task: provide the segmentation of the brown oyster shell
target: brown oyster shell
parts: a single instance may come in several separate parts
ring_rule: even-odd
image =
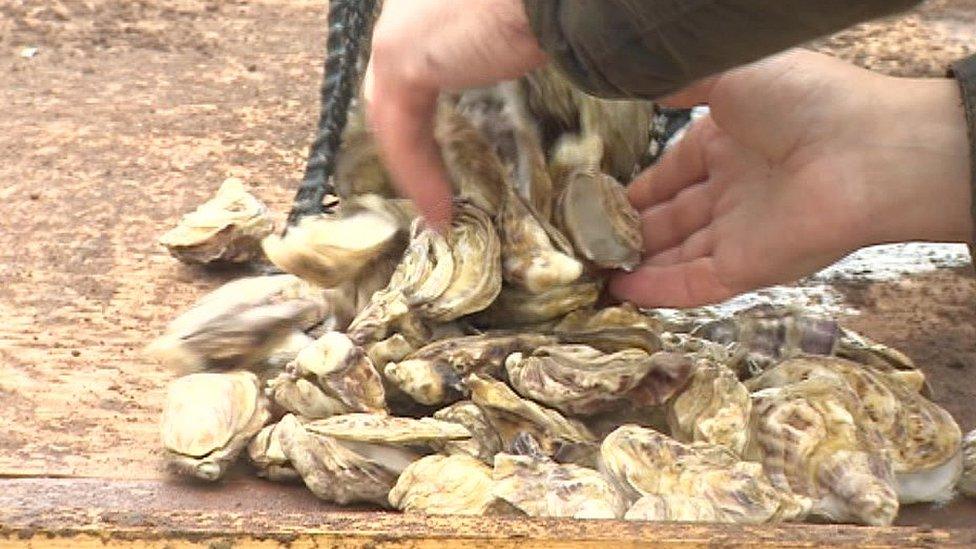
[[[466,440],[448,441],[441,443],[432,443],[434,449],[449,455],[464,454],[478,459],[487,464],[492,465],[495,454],[503,450],[502,439],[483,410],[471,401],[461,401],[439,410],[432,415],[435,419],[457,423],[466,427],[471,434],[471,438]]]
[[[545,292],[537,294],[511,286],[503,286],[496,300],[487,308],[472,319],[477,325],[485,327],[502,327],[523,326],[551,321],[579,308],[591,306],[598,300],[603,284],[598,281],[583,281],[567,285],[557,286]]]
[[[160,237],[159,242],[175,257],[184,263],[195,264],[204,264],[216,262],[246,262],[262,255],[260,243],[262,239],[274,231],[274,222],[267,207],[260,201],[248,192],[242,181],[230,177],[222,183],[215,196],[181,218],[178,225]]]
[[[449,456],[431,455],[414,462],[403,471],[396,484],[389,492],[389,502],[392,507],[407,512],[422,512],[427,514],[476,515],[480,516],[495,514],[499,507],[493,494],[492,469],[477,459],[462,454]]]

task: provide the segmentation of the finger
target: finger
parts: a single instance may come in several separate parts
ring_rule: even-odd
[[[715,246],[714,229],[709,226],[694,233],[679,245],[665,250],[659,253],[646,258],[643,263],[647,265],[658,266],[667,266],[686,262],[706,256],[712,255]]]
[[[643,265],[633,273],[615,274],[610,283],[609,290],[616,297],[642,307],[671,307],[676,308],[693,307],[720,302],[734,296],[735,292],[725,285],[718,276],[713,257],[702,257],[690,261],[666,266]]]
[[[692,123],[683,138],[679,140],[663,155],[659,161],[637,176],[628,187],[628,198],[633,206],[640,211],[656,204],[669,200],[685,187],[704,181],[707,177],[707,168],[705,160],[703,143],[714,129],[714,124],[707,115]]]
[[[448,227],[451,217],[451,186],[434,135],[434,117],[438,92],[433,90],[408,92],[399,90],[390,92],[383,87],[378,74],[373,74],[371,101],[367,106],[371,123],[381,154],[394,182],[403,194],[414,201],[419,211],[431,227],[440,230]]]
[[[690,108],[694,106],[707,103],[712,90],[720,76],[716,75],[702,79],[670,95],[658,100],[658,103],[665,107],[674,108]]]
[[[651,207],[641,214],[641,223],[645,253],[652,255],[677,245],[682,242],[696,231],[708,225],[712,218],[712,186],[708,183],[699,183],[683,189],[671,200]]]

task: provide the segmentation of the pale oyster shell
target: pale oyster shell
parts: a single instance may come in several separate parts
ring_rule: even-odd
[[[976,429],[967,434],[963,442],[963,471],[958,484],[958,488],[962,494],[976,499]]]
[[[362,349],[354,344],[347,336],[339,332],[328,332],[303,349],[281,375],[268,382],[268,394],[275,402],[286,410],[314,419],[328,417],[332,415],[353,412],[385,413],[386,408],[385,395],[382,379]]]
[[[201,298],[188,310],[169,323],[164,334],[147,347],[146,352],[170,368],[184,372],[205,369],[247,368],[260,365],[287,339],[297,330],[307,329],[324,319],[330,312],[331,306],[322,290],[292,275],[283,274],[238,279],[224,285]]]
[[[537,294],[511,286],[503,286],[496,300],[486,309],[472,319],[476,324],[486,327],[521,326],[554,320],[574,310],[593,305],[598,300],[603,284],[597,281],[579,281],[572,284],[557,286],[550,290]]]
[[[639,215],[627,199],[623,186],[609,175],[589,170],[578,170],[568,176],[556,208],[556,225],[568,236],[578,254],[602,268],[632,270],[640,263],[643,249],[643,239]]]
[[[825,377],[851,388],[856,394],[866,423],[877,429],[891,458],[894,472],[898,481],[899,500],[903,503],[926,501],[942,501],[950,499],[961,469],[960,448],[962,433],[957,423],[947,411],[923,397],[894,374],[875,370],[870,367],[840,358],[813,356],[803,356],[784,361],[746,383],[752,391],[773,387],[780,387],[812,378]]]
[[[783,387],[769,388],[752,393],[753,405],[749,430],[750,438],[744,453],[746,459],[760,462],[774,486],[811,498],[814,502],[813,512],[837,522],[851,522],[880,526],[890,525],[896,516],[899,507],[891,461],[880,433],[869,419],[856,395],[848,386],[833,378],[819,376]]]
[[[258,378],[252,372],[236,371],[225,373],[201,373],[188,375],[178,379],[170,385],[163,411],[161,426],[162,441],[170,468],[178,473],[210,481],[218,480],[244,449],[250,440],[270,419],[269,404],[260,391]]]
[[[418,420],[370,414],[353,414],[302,423],[294,416],[289,414],[282,419],[278,427],[282,452],[313,493],[321,499],[338,503],[370,502],[389,507],[388,493],[401,473],[412,463],[422,457],[431,442],[462,439],[468,436],[467,430],[460,425],[428,419]]]
[[[159,241],[174,257],[186,263],[203,264],[220,261],[233,262],[245,262],[261,255],[260,241],[274,231],[274,224],[267,207],[247,191],[242,181],[231,177],[222,183],[215,196],[201,205],[194,211],[183,216],[177,226],[160,237]]]
[[[505,357],[511,353],[554,342],[550,336],[531,334],[507,334],[486,334],[443,339],[425,346],[396,363],[387,364],[384,370],[386,380],[421,404],[430,405],[446,404],[460,400],[468,393],[461,379],[474,371],[495,375],[501,372]]]
[[[535,455],[517,455],[501,453],[495,456],[493,474],[493,495],[531,517],[563,517],[581,519],[613,519],[622,517],[626,509],[626,504],[617,491],[596,471],[571,464],[558,464],[543,456]]]
[[[579,279],[583,272],[583,265],[572,256],[571,249],[568,245],[559,245],[565,237],[553,239],[554,228],[546,227],[549,223],[537,217],[513,190],[507,190],[497,222],[501,240],[502,273],[505,281],[534,294],[539,294],[558,286],[567,285]]]
[[[601,446],[600,468],[632,503],[647,495],[668,497],[681,496],[705,499],[713,508],[717,521],[742,523],[762,523],[804,519],[811,502],[786,490],[775,487],[766,476],[760,464],[741,460],[724,447],[702,443],[684,445],[654,430],[626,424],[606,437]]]
[[[471,400],[482,409],[494,429],[500,436],[504,447],[509,447],[519,434],[528,433],[538,441],[546,455],[553,455],[562,443],[594,442],[595,438],[585,425],[575,420],[567,418],[555,411],[520,397],[505,383],[472,373],[465,381],[471,393]]]
[[[471,434],[471,438],[466,440],[447,441],[442,443],[433,443],[432,448],[448,455],[464,454],[476,458],[489,465],[493,463],[494,456],[504,448],[501,438],[482,409],[470,401],[461,401],[439,410],[432,415],[435,419],[457,423],[466,427]]]
[[[463,454],[449,456],[431,455],[414,462],[402,472],[396,484],[389,492],[389,502],[393,507],[406,512],[422,512],[427,514],[478,515],[491,515],[498,507],[493,491],[492,469],[479,460]]]
[[[610,328],[640,328],[657,334],[664,330],[660,320],[641,312],[637,307],[630,303],[624,303],[620,305],[595,309],[590,308],[577,310],[569,313],[555,326],[555,330],[563,332],[588,331]]]
[[[396,333],[381,341],[370,344],[366,347],[366,352],[371,361],[375,365],[382,365],[403,360],[418,349],[402,334]]]
[[[740,456],[747,442],[747,430],[752,404],[749,391],[738,379],[733,371],[723,364],[704,357],[694,357],[695,366],[690,379],[684,389],[667,403],[667,417],[671,435],[680,442],[705,442],[725,447]]]
[[[628,510],[624,517],[626,520],[641,521],[666,522],[734,522],[730,517],[719,510],[706,498],[697,496],[688,496],[680,494],[649,494],[638,499]]]
[[[372,263],[387,254],[399,255],[406,238],[401,238],[409,221],[399,206],[387,206],[383,200],[364,200],[356,207],[341,206],[337,212],[305,217],[295,225],[289,226],[284,236],[269,235],[262,242],[263,251],[273,263],[283,270],[324,287],[333,287],[356,278]]]
[[[651,355],[639,349],[628,349],[611,353],[605,353],[590,346],[565,344],[539,347],[527,354],[513,352],[506,360],[505,366],[510,383],[521,395],[566,413],[576,415],[592,415],[621,405],[626,395],[640,384],[654,366]]]
[[[247,446],[247,450],[250,461],[257,469],[257,475],[272,481],[285,481],[300,480],[300,475],[290,465],[287,457],[281,447],[279,424],[275,423],[264,427],[251,441]]]

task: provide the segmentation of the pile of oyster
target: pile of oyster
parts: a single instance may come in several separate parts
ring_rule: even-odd
[[[925,377],[906,356],[845,329],[834,320],[787,308],[758,307],[697,326],[676,326],[628,304],[608,304],[601,299],[608,269],[631,269],[640,262],[642,239],[638,215],[627,203],[623,184],[651,160],[654,106],[644,102],[606,102],[580,94],[548,69],[520,81],[442,98],[436,120],[436,137],[456,191],[451,229],[432,231],[394,191],[358,108],[353,108],[335,178],[337,208],[274,234],[271,213],[238,182],[230,182],[162,240],[174,255],[186,262],[249,261],[274,265],[271,274],[237,279],[206,296],[172,323],[150,349],[159,360],[185,374],[170,386],[162,421],[162,440],[171,470],[215,482],[245,455],[259,476],[275,482],[302,482],[322,500],[343,504],[365,502],[415,513],[754,523],[812,520],[891,525],[902,503],[947,500],[956,490],[975,491],[976,436],[965,445],[953,417],[929,400]]]

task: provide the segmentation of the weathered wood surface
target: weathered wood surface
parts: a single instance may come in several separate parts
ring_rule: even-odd
[[[181,546],[228,547],[235,544],[300,547],[384,547],[388,546],[497,548],[536,547],[719,547],[744,546],[813,547],[971,546],[976,543],[976,530],[958,531],[918,528],[873,528],[827,525],[745,526],[635,523],[616,521],[535,520],[473,517],[440,517],[342,510],[307,502],[289,510],[291,491],[246,482],[223,490],[146,481],[104,483],[98,480],[57,479],[0,480],[0,548],[7,542],[57,542],[66,546]]]
[[[378,546],[406,540],[421,548],[453,540],[471,546],[514,546],[531,537],[540,546],[634,544],[640,541],[693,546],[708,542],[756,545],[769,541],[810,547],[827,541],[851,545],[940,545],[947,540],[972,541],[971,532],[821,527],[744,528],[467,519],[434,519],[338,510],[317,504],[301,487],[285,488],[243,480],[208,489],[169,484],[160,467],[156,430],[165,387],[173,375],[141,357],[141,348],[194,299],[240,272],[209,272],[182,266],[156,245],[155,238],[216,189],[227,176],[242,177],[274,208],[284,211],[299,178],[316,111],[324,37],[324,0],[266,0],[247,2],[213,2],[201,0],[108,0],[23,2],[0,0],[0,269],[0,545],[24,542],[78,546],[139,540],[144,546],[206,545],[222,541],[294,541],[296,545]],[[19,56],[28,45],[39,47],[34,57]],[[924,512],[914,523],[929,521]]]

